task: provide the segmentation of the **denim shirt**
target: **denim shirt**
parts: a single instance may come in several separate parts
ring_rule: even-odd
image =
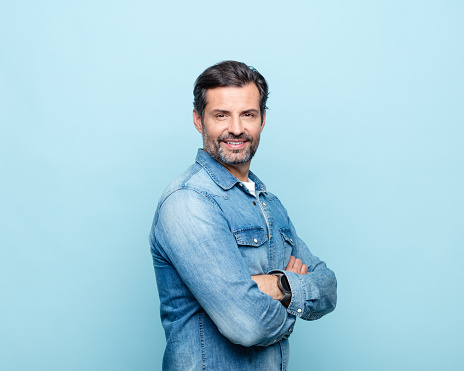
[[[263,183],[250,171],[249,178],[255,183],[256,197],[224,167],[200,148],[195,163],[166,189],[159,202],[150,235],[150,242],[160,300],[161,319],[167,342],[163,360],[163,370],[287,370],[289,347],[288,341],[297,317],[307,320],[315,320],[332,311],[336,303],[336,280],[333,272],[327,268],[325,263],[315,257],[298,237],[285,209],[277,197],[267,191]],[[259,290],[251,275],[265,274],[274,270],[285,272],[292,290],[292,298],[288,308]],[[291,255],[301,259],[310,271],[304,275],[284,271]]]

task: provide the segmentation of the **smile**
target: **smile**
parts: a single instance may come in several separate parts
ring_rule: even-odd
[[[243,146],[248,142],[246,141],[226,141],[222,142],[225,143],[228,147],[235,148],[239,148]]]

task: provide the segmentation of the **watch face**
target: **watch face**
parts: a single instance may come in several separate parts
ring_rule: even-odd
[[[291,291],[289,283],[287,277],[284,275],[282,275],[281,280],[282,287],[287,291]]]

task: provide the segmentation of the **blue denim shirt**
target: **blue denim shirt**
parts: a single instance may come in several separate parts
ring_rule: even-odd
[[[288,341],[297,317],[307,320],[315,320],[332,311],[336,303],[336,280],[333,272],[327,268],[325,263],[315,257],[298,237],[285,209],[277,197],[267,191],[263,183],[250,171],[249,178],[255,182],[256,197],[224,167],[200,148],[194,164],[165,190],[159,202],[150,235],[151,248],[160,300],[161,318],[167,341],[163,362],[163,370],[287,370],[289,347]],[[288,308],[260,291],[250,276],[277,270],[284,271],[291,255],[301,259],[309,267],[309,273],[302,275],[285,271],[292,291],[292,299]]]

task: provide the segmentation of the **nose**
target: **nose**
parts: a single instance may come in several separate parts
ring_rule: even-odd
[[[229,133],[233,134],[238,136],[244,132],[244,127],[242,122],[241,117],[233,117],[231,121],[230,122],[229,129]]]

